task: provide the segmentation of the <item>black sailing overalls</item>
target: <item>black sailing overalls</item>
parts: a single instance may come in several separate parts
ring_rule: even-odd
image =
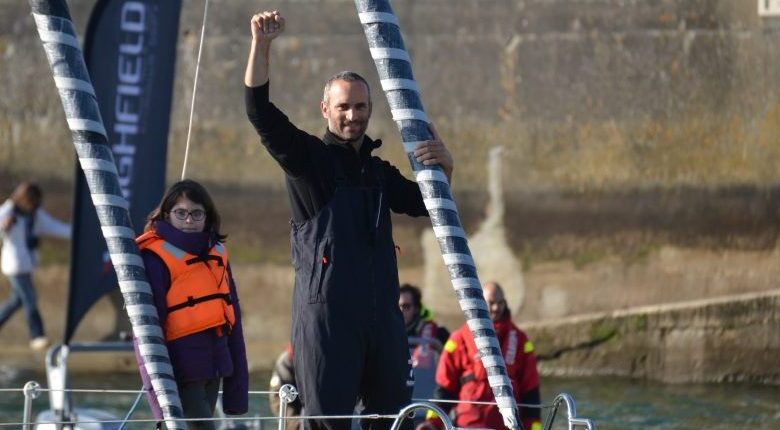
[[[410,402],[411,392],[409,353],[402,315],[398,307],[399,289],[396,257],[387,197],[383,191],[383,170],[379,160],[370,157],[364,166],[368,170],[363,176],[374,183],[367,186],[347,185],[338,157],[329,156],[335,168],[336,187],[332,200],[312,218],[302,223],[292,222],[291,241],[296,276],[293,304],[293,345],[294,367],[305,415],[352,415],[358,398],[362,399],[365,414],[395,414]],[[350,429],[349,419],[331,420],[306,420],[305,427],[313,429]],[[364,420],[363,428],[388,428],[391,421]]]

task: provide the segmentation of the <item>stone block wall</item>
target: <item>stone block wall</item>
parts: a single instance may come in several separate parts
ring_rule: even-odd
[[[541,373],[551,375],[614,375],[676,383],[689,382],[753,382],[780,384],[780,367],[776,358],[780,350],[780,290],[769,292],[641,308],[538,323],[530,323],[523,326],[535,344]]]
[[[780,180],[778,145],[774,145],[779,129],[780,52],[780,29],[758,16],[756,1],[708,0],[643,1],[601,0],[574,2],[566,0],[399,0],[394,2],[429,115],[439,126],[459,159],[459,177],[472,187],[484,182],[483,164],[489,147],[499,143],[507,146],[506,160],[516,167],[505,175],[512,188],[525,190],[592,189],[682,185],[773,184]],[[199,86],[193,164],[204,178],[224,181],[280,184],[279,175],[260,149],[243,113],[242,76],[249,41],[248,16],[259,6],[255,1],[214,0],[210,12]],[[0,105],[0,141],[7,142],[0,151],[0,166],[69,178],[71,172],[51,167],[70,152],[63,119],[26,2],[0,0],[0,78],[8,88]],[[323,128],[316,106],[324,79],[340,69],[353,69],[364,74],[379,88],[352,0],[280,1],[265,2],[262,7],[281,10],[288,17],[288,33],[276,43],[272,57],[272,97],[296,121],[316,134]],[[181,165],[203,3],[186,2],[182,15],[171,145],[171,172]],[[377,90],[373,134],[388,139],[384,155],[405,165],[386,104]],[[84,28],[93,1],[69,1],[77,27]]]

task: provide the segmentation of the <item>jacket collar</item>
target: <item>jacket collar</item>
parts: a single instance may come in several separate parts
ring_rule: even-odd
[[[333,134],[327,127],[323,137],[323,142],[327,145],[331,145],[352,151],[354,151],[349,142],[344,140]],[[383,142],[379,139],[375,140],[371,139],[368,135],[364,135],[363,142],[361,146],[360,153],[361,157],[370,155],[373,150],[380,147]]]
[[[216,244],[216,240],[211,232],[196,232],[192,233],[180,231],[164,220],[159,220],[155,222],[154,228],[156,233],[167,242],[180,249],[188,253],[195,255],[205,254]]]

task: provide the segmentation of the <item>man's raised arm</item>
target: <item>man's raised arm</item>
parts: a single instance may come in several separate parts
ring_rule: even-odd
[[[251,24],[252,41],[246,70],[244,83],[248,87],[255,87],[260,86],[268,82],[269,76],[269,57],[270,45],[275,38],[284,32],[285,24],[284,18],[276,11],[265,11],[252,16],[250,26]]]

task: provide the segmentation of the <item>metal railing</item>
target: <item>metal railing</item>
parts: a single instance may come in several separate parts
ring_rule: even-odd
[[[23,392],[24,404],[22,422],[8,423],[0,423],[0,428],[9,427],[31,430],[38,425],[52,425],[59,426],[82,424],[117,424],[119,430],[124,429],[128,423],[157,423],[157,419],[131,419],[145,390],[73,389],[57,389],[43,388],[37,381],[28,381],[22,389],[0,389],[0,393],[5,392]],[[287,420],[328,419],[393,419],[391,430],[399,430],[405,420],[414,418],[417,411],[423,410],[435,412],[441,420],[446,430],[458,430],[448,415],[437,403],[466,403],[484,405],[495,405],[495,402],[481,402],[433,399],[414,399],[412,403],[400,410],[398,414],[382,415],[378,414],[360,415],[339,415],[317,416],[299,415],[287,416],[288,405],[298,399],[298,391],[293,385],[285,384],[277,391],[249,391],[250,395],[261,395],[278,394],[280,400],[279,409],[279,416],[229,417],[201,418],[183,419],[183,421],[212,421],[226,423],[225,428],[233,428],[232,423],[241,422],[248,423],[253,429],[263,429],[265,423],[276,421],[278,430],[286,430]],[[33,403],[43,392],[64,391],[70,393],[133,394],[137,394],[135,401],[122,419],[108,420],[69,420],[36,422],[32,415]],[[563,392],[555,397],[552,403],[537,405],[521,404],[517,406],[545,409],[549,409],[542,430],[551,430],[561,405],[565,405],[568,430],[577,430],[582,429],[595,430],[595,425],[590,419],[577,417],[575,402],[572,396]]]

